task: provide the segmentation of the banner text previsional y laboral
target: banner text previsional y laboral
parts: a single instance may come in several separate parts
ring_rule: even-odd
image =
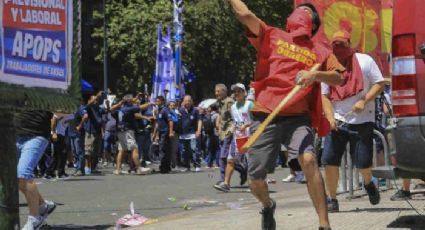
[[[2,19],[0,23],[0,81],[3,82],[23,85],[27,87],[41,87],[67,89],[71,79],[71,72],[72,26],[72,1],[66,0],[1,0],[0,5],[0,15]]]

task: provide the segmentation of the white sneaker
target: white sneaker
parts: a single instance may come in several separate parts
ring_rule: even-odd
[[[295,180],[295,178],[296,176],[292,174],[289,174],[286,178],[282,179],[282,182],[287,183],[294,182]]]
[[[136,172],[136,174],[140,175],[144,175],[149,174],[153,171],[152,170],[151,168],[140,167]]]
[[[32,216],[28,216],[27,222],[23,228],[21,229],[24,230],[37,230],[41,229],[44,225],[46,225],[45,219],[41,216],[36,217]]]
[[[150,161],[145,161],[146,165],[151,165],[153,163]]]
[[[306,183],[306,179],[304,174],[303,171],[298,171],[294,173],[296,174],[295,178],[295,182],[300,183]]]
[[[56,204],[52,201],[45,200],[45,203],[39,206],[39,210],[40,216],[41,216],[45,219],[55,210],[56,206]]]
[[[201,172],[201,168],[200,167],[196,167],[195,170],[195,172]]]

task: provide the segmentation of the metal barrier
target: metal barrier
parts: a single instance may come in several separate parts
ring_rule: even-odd
[[[363,178],[362,180],[358,169],[353,166],[353,162],[349,156],[350,148],[349,144],[347,144],[346,151],[342,158],[340,170],[340,174],[339,193],[348,193],[347,199],[352,199],[357,198],[367,193],[364,188],[361,184],[363,184]],[[380,138],[383,144],[385,166],[389,167],[391,163],[390,160],[390,156],[388,144],[383,134],[377,130],[374,129],[374,133],[376,138]],[[373,144],[373,167],[377,167],[377,159],[376,142],[374,137]],[[392,189],[391,180],[387,179],[385,185],[385,190]],[[355,196],[353,192],[358,190],[362,190],[362,194]],[[379,179],[377,185],[379,186]]]

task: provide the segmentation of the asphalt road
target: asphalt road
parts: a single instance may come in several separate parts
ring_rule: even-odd
[[[116,220],[122,216],[130,213],[129,208],[130,201],[134,203],[135,211],[148,218],[157,218],[185,212],[195,212],[199,209],[225,205],[230,208],[255,202],[254,198],[247,190],[248,186],[239,186],[239,174],[235,173],[232,183],[233,187],[230,193],[219,192],[211,187],[219,179],[219,169],[205,169],[198,173],[191,172],[187,173],[155,174],[142,176],[130,175],[112,175],[113,168],[109,167],[101,170],[103,175],[79,177],[71,177],[66,180],[55,180],[35,179],[40,191],[46,199],[56,201],[59,205],[53,214],[49,217],[48,222],[52,229],[106,229],[114,227]],[[270,178],[276,179],[278,183],[269,185],[272,192],[281,192],[294,189],[304,189],[304,185],[294,184],[283,184],[279,181],[288,175],[288,169],[278,169]],[[21,223],[25,223],[28,212],[24,197],[20,194],[20,205]],[[308,205],[309,201],[304,203],[299,205]]]

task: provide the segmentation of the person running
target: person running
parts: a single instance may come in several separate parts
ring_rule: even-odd
[[[238,138],[248,138],[250,135],[250,127],[252,124],[252,120],[253,120],[251,112],[250,112],[254,105],[255,104],[251,101],[246,100],[246,91],[245,86],[241,83],[237,83],[231,87],[232,90],[235,96],[236,103],[231,106],[231,113],[233,121],[232,127],[234,135],[234,146]],[[221,183],[213,186],[218,190],[225,192],[230,192],[230,182],[235,166],[235,160],[241,162],[245,160],[245,156],[240,153],[236,154],[234,153],[238,152],[236,147],[234,152],[233,150],[233,154],[228,155],[224,181]]]
[[[23,230],[37,230],[46,225],[46,221],[49,214],[53,212],[56,207],[56,203],[44,199],[40,193],[33,179],[33,172],[45,150],[49,143],[49,138],[55,135],[56,126],[56,118],[53,118],[53,112],[37,110],[35,111],[26,111],[19,114],[15,117],[14,122],[17,138],[16,143],[18,159],[17,172],[19,190],[23,193],[28,203],[29,213],[26,224],[24,225]]]
[[[324,126],[326,121],[322,118],[322,110],[319,81],[335,85],[343,84],[343,78],[340,73],[345,70],[337,60],[334,55],[319,42],[315,42],[311,39],[318,30],[320,25],[320,19],[314,6],[310,4],[302,4],[297,6],[288,18],[285,30],[269,26],[261,20],[240,0],[228,0],[237,18],[247,29],[248,39],[258,52],[257,56],[255,80],[251,85],[255,91],[255,102],[252,111],[254,118],[252,129],[253,133],[270,113],[297,84],[301,85],[303,89],[279,114],[258,138],[248,151],[247,156],[251,193],[262,203],[262,229],[269,230],[277,229],[274,214],[276,207],[276,202],[270,198],[266,181],[267,174],[274,172],[277,157],[282,143],[288,147],[288,153],[297,155],[307,180],[307,187],[314,206],[319,217],[319,229],[330,229],[324,185],[317,163],[313,145],[314,135],[312,126],[316,128],[321,135],[326,133]],[[321,64],[321,69],[317,71],[306,71],[312,68],[315,64]]]
[[[350,38],[350,34],[346,31],[338,31],[333,36],[332,42],[333,52],[338,59],[347,69],[344,73],[346,81],[344,85],[338,86],[330,86],[326,84],[322,84],[322,90],[325,113],[330,123],[332,130],[331,134],[325,138],[324,148],[322,158],[322,163],[325,167],[327,192],[329,197],[328,202],[328,210],[331,212],[339,212],[339,206],[336,194],[339,176],[339,167],[348,142],[350,145],[350,153],[353,163],[359,170],[364,180],[364,186],[367,192],[371,204],[376,206],[380,201],[380,195],[378,190],[372,180],[373,146],[373,133],[375,117],[375,99],[381,92],[384,88],[384,80],[380,71],[374,60],[368,55],[355,52],[351,47]]]

